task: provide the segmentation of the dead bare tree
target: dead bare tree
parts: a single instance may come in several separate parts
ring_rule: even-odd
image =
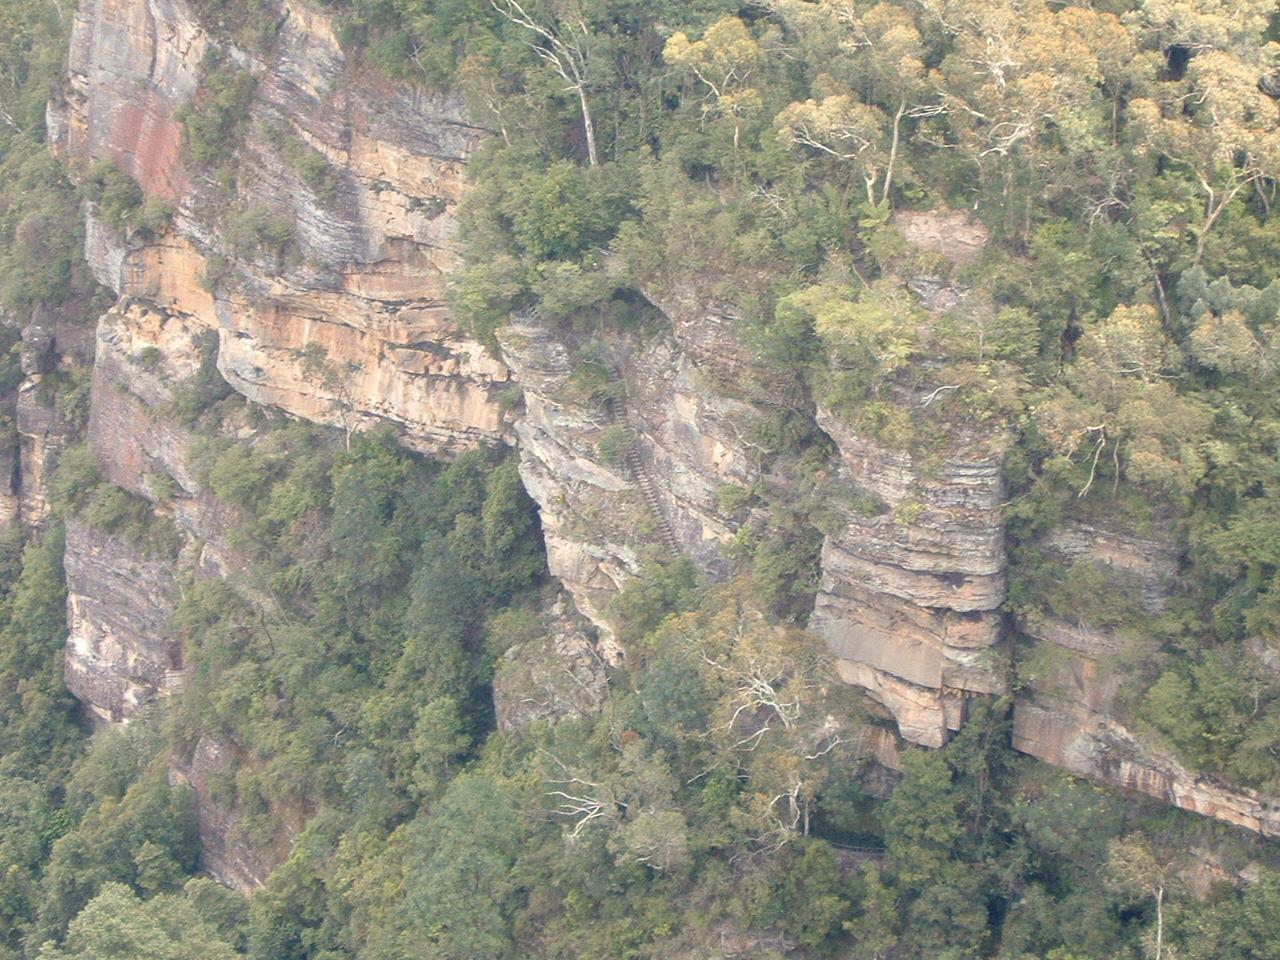
[[[562,24],[541,23],[529,14],[520,0],[490,0],[491,6],[503,17],[533,33],[537,39],[527,42],[535,54],[564,80],[567,89],[576,93],[580,103],[590,166],[598,165],[595,130],[587,94],[587,70],[589,54],[590,32],[579,8],[573,3],[571,13],[558,18]]]

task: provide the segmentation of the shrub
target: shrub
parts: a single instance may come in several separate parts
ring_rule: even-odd
[[[144,195],[140,187],[130,176],[119,169],[111,159],[102,159],[92,164],[81,185],[81,192],[84,197],[97,205],[99,213],[106,222],[119,229],[128,229],[132,227],[144,204]]]
[[[81,431],[87,424],[90,411],[92,375],[88,369],[82,369],[66,375],[58,384],[59,388],[55,398],[56,409],[63,420]]]
[[[194,423],[204,412],[233,393],[232,388],[222,376],[217,367],[219,340],[217,331],[209,330],[197,335],[195,342],[200,354],[200,362],[195,374],[173,388],[170,410],[174,416],[188,424]]]
[[[227,173],[234,162],[234,147],[242,137],[258,82],[247,70],[225,60],[212,50],[202,63],[200,88],[194,100],[179,111],[178,116],[184,127],[189,157],[198,171]]]
[[[336,197],[340,182],[339,174],[324,154],[301,139],[283,123],[277,123],[270,128],[268,135],[288,165],[322,202],[330,202]]]
[[[102,482],[97,462],[89,448],[81,443],[65,449],[60,456],[50,484],[50,501],[55,512],[61,515],[72,513],[87,500],[89,492]]]
[[[278,34],[281,20],[265,0],[193,0],[192,7],[199,21],[215,34],[231,38],[240,48],[262,52],[270,49]]]
[[[617,465],[624,461],[634,442],[634,435],[628,427],[622,424],[613,424],[602,431],[596,442],[596,450],[602,461],[610,465]]]
[[[225,238],[237,256],[249,259],[265,252],[277,260],[282,258],[289,243],[293,240],[295,232],[295,222],[292,217],[256,205],[239,209],[228,217],[224,232]]]

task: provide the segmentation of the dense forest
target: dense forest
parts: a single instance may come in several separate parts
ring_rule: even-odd
[[[178,563],[172,522],[103,477],[86,445],[67,448],[49,485],[53,514],[38,530],[6,532],[0,555],[0,957],[58,960],[787,957],[1260,960],[1280,956],[1280,872],[1265,840],[1070,777],[1011,750],[1008,696],[983,700],[945,748],[903,748],[900,772],[879,770],[837,723],[880,723],[806,628],[831,504],[820,483],[830,444],[801,406],[774,405],[751,428],[777,482],[722,491],[747,514],[728,576],[716,582],[658,551],[608,610],[624,650],[596,715],[498,729],[490,690],[506,649],[545,630],[541,612],[554,592],[535,510],[509,450],[495,445],[438,462],[405,450],[387,430],[349,434],[293,420],[234,394],[209,358],[181,389],[171,412],[200,437],[192,459],[200,484],[239,517],[234,546],[251,560],[240,582],[189,579],[168,629],[181,638],[187,685],[138,721],[94,734],[64,684],[63,526],[82,523]],[[606,398],[611,384],[591,344],[653,321],[639,290],[697,288],[735,303],[761,391],[809,396],[866,436],[923,455],[959,423],[989,434],[1004,452],[1012,625],[1053,615],[1106,624],[1125,636],[1126,718],[1196,771],[1276,796],[1280,788],[1280,594],[1280,220],[1270,221],[1280,175],[1280,21],[1271,2],[1213,0],[770,0],[331,0],[343,48],[359,68],[462,97],[488,138],[470,164],[450,306],[467,329],[492,346],[512,314],[533,314],[578,336],[576,388]],[[18,331],[42,311],[91,327],[108,302],[83,265],[82,201],[128,230],[160,232],[171,212],[111,165],[69,172],[46,149],[45,102],[63,90],[71,10],[55,0],[1,0],[0,295],[5,321],[0,391],[19,385]],[[1069,568],[1038,546],[1064,520],[1105,515],[1175,538],[1181,555],[1177,591],[1156,616],[1125,577]],[[245,898],[202,875],[193,793],[168,767],[206,737],[238,746],[216,789],[236,801],[236,842],[283,856],[264,887]],[[256,82],[238,59],[214,48],[202,66],[208,96],[185,112],[184,163],[236,188],[235,153]],[[895,210],[968,210],[992,235],[980,261],[951,268],[908,246],[894,225]],[[192,0],[196,17],[228,49],[270,50],[281,18],[272,0]],[[913,276],[947,271],[992,306],[930,324],[907,286]],[[294,225],[247,215],[232,226],[244,249],[287,257]],[[72,419],[86,417],[88,379],[60,372],[42,380],[43,401]],[[333,188],[324,156],[300,143],[284,153],[318,196]],[[1212,849],[1238,883],[1197,884],[1193,850]],[[895,403],[897,389],[943,382],[924,412]],[[1046,668],[1032,656],[1015,663],[1015,687]]]

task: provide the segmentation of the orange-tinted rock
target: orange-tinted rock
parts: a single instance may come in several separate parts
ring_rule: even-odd
[[[244,58],[259,79],[243,144],[227,144],[239,161],[239,179],[233,204],[213,184],[184,167],[178,111],[198,93],[199,61],[211,43],[181,0],[87,0],[77,17],[71,55],[72,95],[62,109],[57,148],[76,166],[111,157],[138,180],[145,192],[174,201],[174,231],[156,240],[126,239],[90,216],[86,251],[99,279],[124,297],[149,298],[165,310],[221,334],[219,367],[234,387],[252,399],[349,430],[390,422],[416,450],[454,452],[506,435],[497,395],[508,379],[506,368],[460,330],[443,305],[444,279],[456,260],[450,247],[466,158],[482,134],[466,122],[458,99],[386,83],[348,68],[327,15],[292,4],[270,55],[260,63]],[[288,261],[234,252],[224,234],[231,219],[251,208],[297,224]],[[280,130],[326,155],[336,194],[322,199],[301,180],[265,130]],[[211,254],[218,254],[217,276],[211,283]]]

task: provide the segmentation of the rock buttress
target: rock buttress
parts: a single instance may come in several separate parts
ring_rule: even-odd
[[[1002,441],[999,436],[983,435],[954,424],[941,431],[928,456],[892,448],[861,433],[836,412],[819,408],[818,423],[834,442],[839,456],[836,485],[859,496],[839,505],[840,529],[826,538],[822,553],[822,579],[810,625],[824,638],[843,680],[864,688],[890,711],[903,737],[928,746],[940,747],[963,722],[967,697],[1007,690],[1006,665],[1000,649],[1006,566],[1003,523]],[[908,242],[955,265],[973,261],[986,241],[985,231],[959,214],[905,214],[894,218]],[[915,277],[909,284],[932,318],[954,308],[985,309],[984,304],[965,304],[968,292],[933,277]],[[892,402],[908,407],[915,418],[927,418],[930,388],[904,387],[895,391]]]

